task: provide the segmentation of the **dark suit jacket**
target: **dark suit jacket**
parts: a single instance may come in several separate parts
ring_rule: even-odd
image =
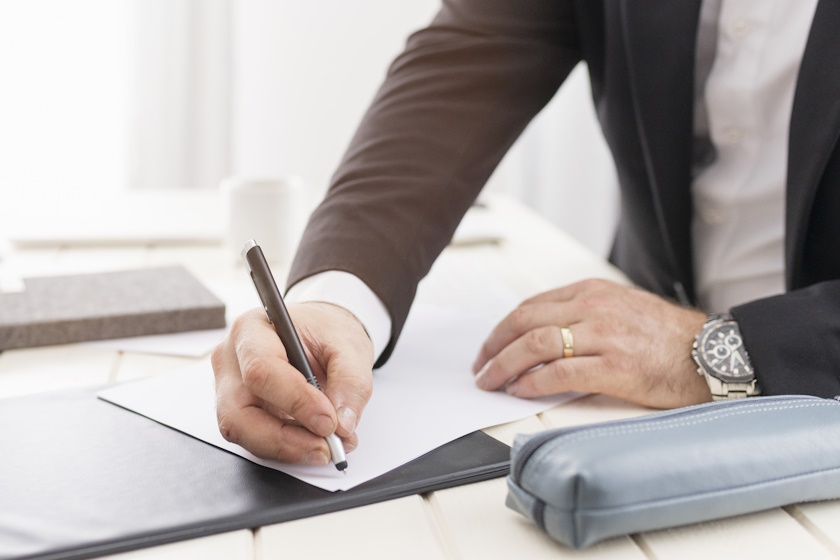
[[[404,323],[419,280],[425,275],[504,153],[581,59],[588,64],[596,110],[617,167],[621,190],[621,216],[611,258],[637,285],[670,297],[678,281],[694,299],[690,229],[692,210],[690,194],[695,46],[700,0],[447,0],[430,26],[411,36],[403,53],[394,62],[335,175],[327,197],[312,216],[292,268],[289,285],[319,271],[334,269],[352,272],[366,282],[388,307],[393,322],[392,341],[379,363],[387,359]],[[748,303],[734,308],[764,393],[806,393],[825,396],[840,395],[840,147],[840,0],[820,0],[800,70],[791,121],[785,240],[786,294]]]

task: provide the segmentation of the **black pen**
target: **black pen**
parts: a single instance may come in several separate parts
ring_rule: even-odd
[[[304,350],[277,286],[272,273],[260,247],[254,239],[247,241],[242,251],[241,255],[261,301],[268,320],[274,327],[286,350],[290,364],[303,374],[306,379],[311,385],[320,390],[319,384],[312,371]],[[342,442],[336,434],[332,433],[325,438],[330,450],[332,461],[338,470],[346,473],[347,463]]]

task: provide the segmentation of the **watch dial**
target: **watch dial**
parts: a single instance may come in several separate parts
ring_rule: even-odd
[[[747,382],[753,379],[754,375],[752,367],[747,356],[737,324],[733,321],[727,321],[709,330],[702,338],[699,349],[700,357],[707,366],[710,373],[726,381],[740,381]]]

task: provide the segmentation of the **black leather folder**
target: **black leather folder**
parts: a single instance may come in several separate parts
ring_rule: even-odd
[[[257,465],[126,410],[97,399],[92,389],[0,400],[0,559],[23,558],[56,559],[88,558],[246,528],[252,528],[507,475],[509,468],[509,447],[478,431],[441,447],[393,471],[349,491],[330,493],[279,472]]]

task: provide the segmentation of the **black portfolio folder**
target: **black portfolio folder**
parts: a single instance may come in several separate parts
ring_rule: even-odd
[[[353,489],[334,493],[318,489],[280,472],[262,467],[133,413],[97,399],[92,389],[0,400],[0,559],[19,558],[66,559],[94,557],[234,530],[257,527],[506,475],[509,468],[509,447],[478,431],[437,449],[400,468]]]

